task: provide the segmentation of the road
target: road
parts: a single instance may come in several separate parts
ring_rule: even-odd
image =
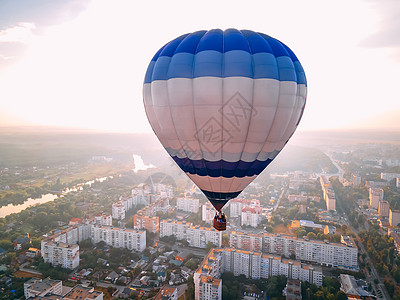
[[[359,231],[352,226],[347,217],[346,212],[344,212],[345,218],[345,223],[351,230],[356,236],[356,240],[359,241],[359,246],[360,253],[365,253],[366,255],[366,261],[368,261],[371,268],[371,272],[370,276],[366,278],[367,282],[371,283],[372,286],[378,299],[390,300],[391,298],[386,289],[386,288],[382,282],[376,269],[370,257],[363,244],[362,243],[361,239],[358,235]],[[376,279],[380,282],[377,284],[375,284],[374,280]],[[379,295],[383,295],[381,297],[377,296]]]

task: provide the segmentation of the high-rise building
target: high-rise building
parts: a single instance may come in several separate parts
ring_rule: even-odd
[[[261,252],[263,243],[262,241],[263,239],[263,235],[261,234],[250,234],[239,232],[233,231],[230,235],[230,247],[236,249],[241,249],[251,251]]]
[[[378,206],[378,214],[380,217],[384,217],[388,218],[389,216],[389,212],[390,206],[389,202],[385,201],[379,201]]]
[[[191,198],[177,198],[177,210],[179,210],[192,213],[198,213],[199,209],[199,199]]]
[[[195,247],[202,248],[206,248],[208,243],[210,242],[218,247],[221,247],[222,241],[222,232],[218,231],[217,232],[214,228],[195,226],[191,223],[182,222],[178,221],[167,220],[163,220],[160,224],[160,237],[169,236],[175,236],[179,240],[186,240],[190,246]]]
[[[242,207],[241,220],[241,226],[246,226],[257,227],[261,220],[261,208],[259,207],[244,207],[243,209]]]
[[[130,250],[140,251],[144,251],[146,247],[146,232],[144,231],[128,229],[119,228],[106,226],[92,226],[91,238],[93,243],[98,243],[104,241],[107,245],[112,246],[118,248],[126,248]]]
[[[395,210],[389,209],[389,222],[390,226],[392,226],[397,227],[400,222],[400,210]]]
[[[222,280],[217,278],[215,278],[210,276],[202,275],[199,277],[198,290],[198,298],[195,297],[196,300],[222,300]]]
[[[209,298],[212,290],[214,297],[219,295],[218,291],[219,282],[211,279],[219,279],[224,272],[231,272],[236,276],[242,275],[253,279],[268,278],[272,276],[284,275],[289,279],[296,279],[316,284],[318,286],[322,285],[323,276],[321,267],[316,265],[304,264],[297,260],[285,259],[279,256],[257,252],[238,250],[230,248],[212,249],[210,251],[194,274],[195,292],[195,299],[199,300],[206,299],[220,299],[218,298]],[[206,287],[208,288],[207,294],[203,291]]]
[[[41,241],[41,254],[44,260],[44,262],[49,263],[54,266],[60,266],[64,268],[70,269],[74,269],[79,266],[79,245],[67,244],[61,242],[47,241]]]
[[[202,221],[203,221],[210,224],[213,222],[216,212],[215,208],[208,202],[206,202],[206,203],[202,205]]]
[[[343,236],[341,243],[332,243],[327,241],[323,241],[298,238],[294,236],[268,233],[264,233],[263,238],[263,252],[281,255],[288,257],[294,256],[298,260],[321,264],[328,266],[339,267],[351,270],[358,270],[358,264],[357,260],[358,254],[358,250],[354,241],[351,237]]]
[[[369,206],[372,208],[378,209],[379,202],[384,200],[383,199],[384,193],[383,189],[379,188],[369,188],[369,202],[370,200]]]

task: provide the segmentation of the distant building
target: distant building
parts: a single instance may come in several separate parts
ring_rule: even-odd
[[[40,249],[34,248],[33,247],[29,248],[26,252],[26,256],[28,257],[32,257],[31,258],[35,257],[40,254]]]
[[[381,179],[383,180],[390,181],[397,178],[400,178],[400,174],[398,173],[386,173],[382,172],[381,175]]]
[[[383,199],[384,193],[383,189],[379,188],[369,188],[369,206],[372,208],[378,209],[379,202],[384,200]]]
[[[353,186],[357,186],[361,185],[361,178],[360,176],[353,173],[352,173],[351,177],[351,181]]]
[[[378,208],[378,214],[380,217],[384,217],[388,218],[389,217],[389,213],[390,207],[389,202],[385,201],[379,201]]]
[[[112,226],[112,215],[101,214],[94,216],[94,221],[96,225],[103,226]]]
[[[305,203],[308,201],[320,202],[320,197],[316,196],[299,195],[295,194],[290,194],[288,197],[289,203],[298,202],[303,203],[301,202]]]
[[[251,251],[261,252],[262,250],[262,242],[263,238],[262,234],[249,234],[240,232],[232,231],[230,235],[230,247],[236,249],[241,249]]]
[[[230,213],[230,217],[232,218],[241,217],[242,213],[242,209],[246,207],[260,207],[260,203],[259,200],[255,199],[250,200],[248,199],[233,199],[229,201]]]
[[[222,243],[222,232],[218,231],[217,232],[214,228],[195,226],[191,223],[184,222],[178,221],[166,220],[160,221],[160,237],[171,236],[175,236],[179,240],[186,240],[190,246],[195,247],[202,248],[206,248],[209,241],[218,247],[220,247]]]
[[[93,243],[98,243],[104,241],[107,245],[112,246],[118,248],[126,248],[130,250],[140,251],[144,251],[146,247],[146,232],[144,231],[128,229],[119,228],[106,226],[92,226],[92,230],[91,237]]]
[[[112,204],[112,218],[117,220],[121,220],[125,219],[125,217],[126,211],[124,206],[121,202],[117,202]]]
[[[246,226],[257,227],[261,220],[261,207],[244,207],[243,209],[242,207],[241,220],[241,226]]]
[[[63,298],[63,299],[68,300],[74,300],[79,299],[86,300],[103,300],[103,296],[104,296],[103,292],[97,291],[92,287],[86,287],[82,285],[77,285],[71,289]]]
[[[145,229],[153,233],[158,233],[159,231],[159,217],[157,216],[153,216],[151,217],[146,215],[140,214],[135,214],[134,217],[134,228],[138,230],[141,229]]]
[[[14,248],[16,250],[20,250],[22,249],[24,245],[31,244],[31,240],[28,233],[24,237],[15,239],[13,242]]]
[[[191,198],[177,198],[177,210],[179,210],[192,213],[198,213],[199,209],[199,199]]]
[[[30,279],[24,283],[24,295],[26,299],[30,298],[39,297],[43,297],[51,294],[61,296],[62,294],[62,281],[60,280],[53,280],[49,278],[44,279],[36,278],[32,278]]]
[[[389,209],[389,222],[390,226],[398,226],[398,225],[400,222],[400,210],[395,210]]]
[[[203,204],[202,207],[202,221],[203,221],[210,224],[212,223],[215,216],[216,211],[214,207],[208,202],[205,203],[207,204]]]

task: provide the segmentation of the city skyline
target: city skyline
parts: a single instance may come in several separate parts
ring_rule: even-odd
[[[111,2],[105,1],[70,1],[66,2],[41,0],[34,4],[20,1],[2,1],[0,9],[0,126],[34,125],[75,127],[118,132],[151,132],[142,104],[142,88],[144,75],[150,59],[161,46],[178,35],[202,29],[234,27],[264,32],[282,41],[294,50],[304,67],[309,85],[306,109],[298,130],[339,129],[360,129],[381,128],[398,129],[397,120],[400,113],[400,106],[396,100],[397,94],[396,79],[400,77],[400,48],[398,18],[400,8],[397,2],[361,1],[320,3],[314,0],[301,4],[295,1],[271,2],[256,2],[251,6],[242,6],[234,2],[205,3],[201,7],[191,8],[178,1],[171,3],[159,3],[157,11],[147,3],[138,4],[128,1]],[[197,13],[187,13],[191,10]]]

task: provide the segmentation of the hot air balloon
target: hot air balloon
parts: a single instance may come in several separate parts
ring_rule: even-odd
[[[148,119],[156,135],[168,153],[178,165],[201,190],[218,212],[214,221],[214,227],[218,230],[226,230],[226,220],[221,210],[228,201],[238,196],[273,160],[279,153],[293,134],[301,119],[306,102],[307,84],[304,70],[294,53],[283,43],[267,35],[247,30],[228,29],[226,30],[214,29],[207,31],[199,31],[182,35],[163,46],[153,57],[146,72],[143,90],[144,105]]]

